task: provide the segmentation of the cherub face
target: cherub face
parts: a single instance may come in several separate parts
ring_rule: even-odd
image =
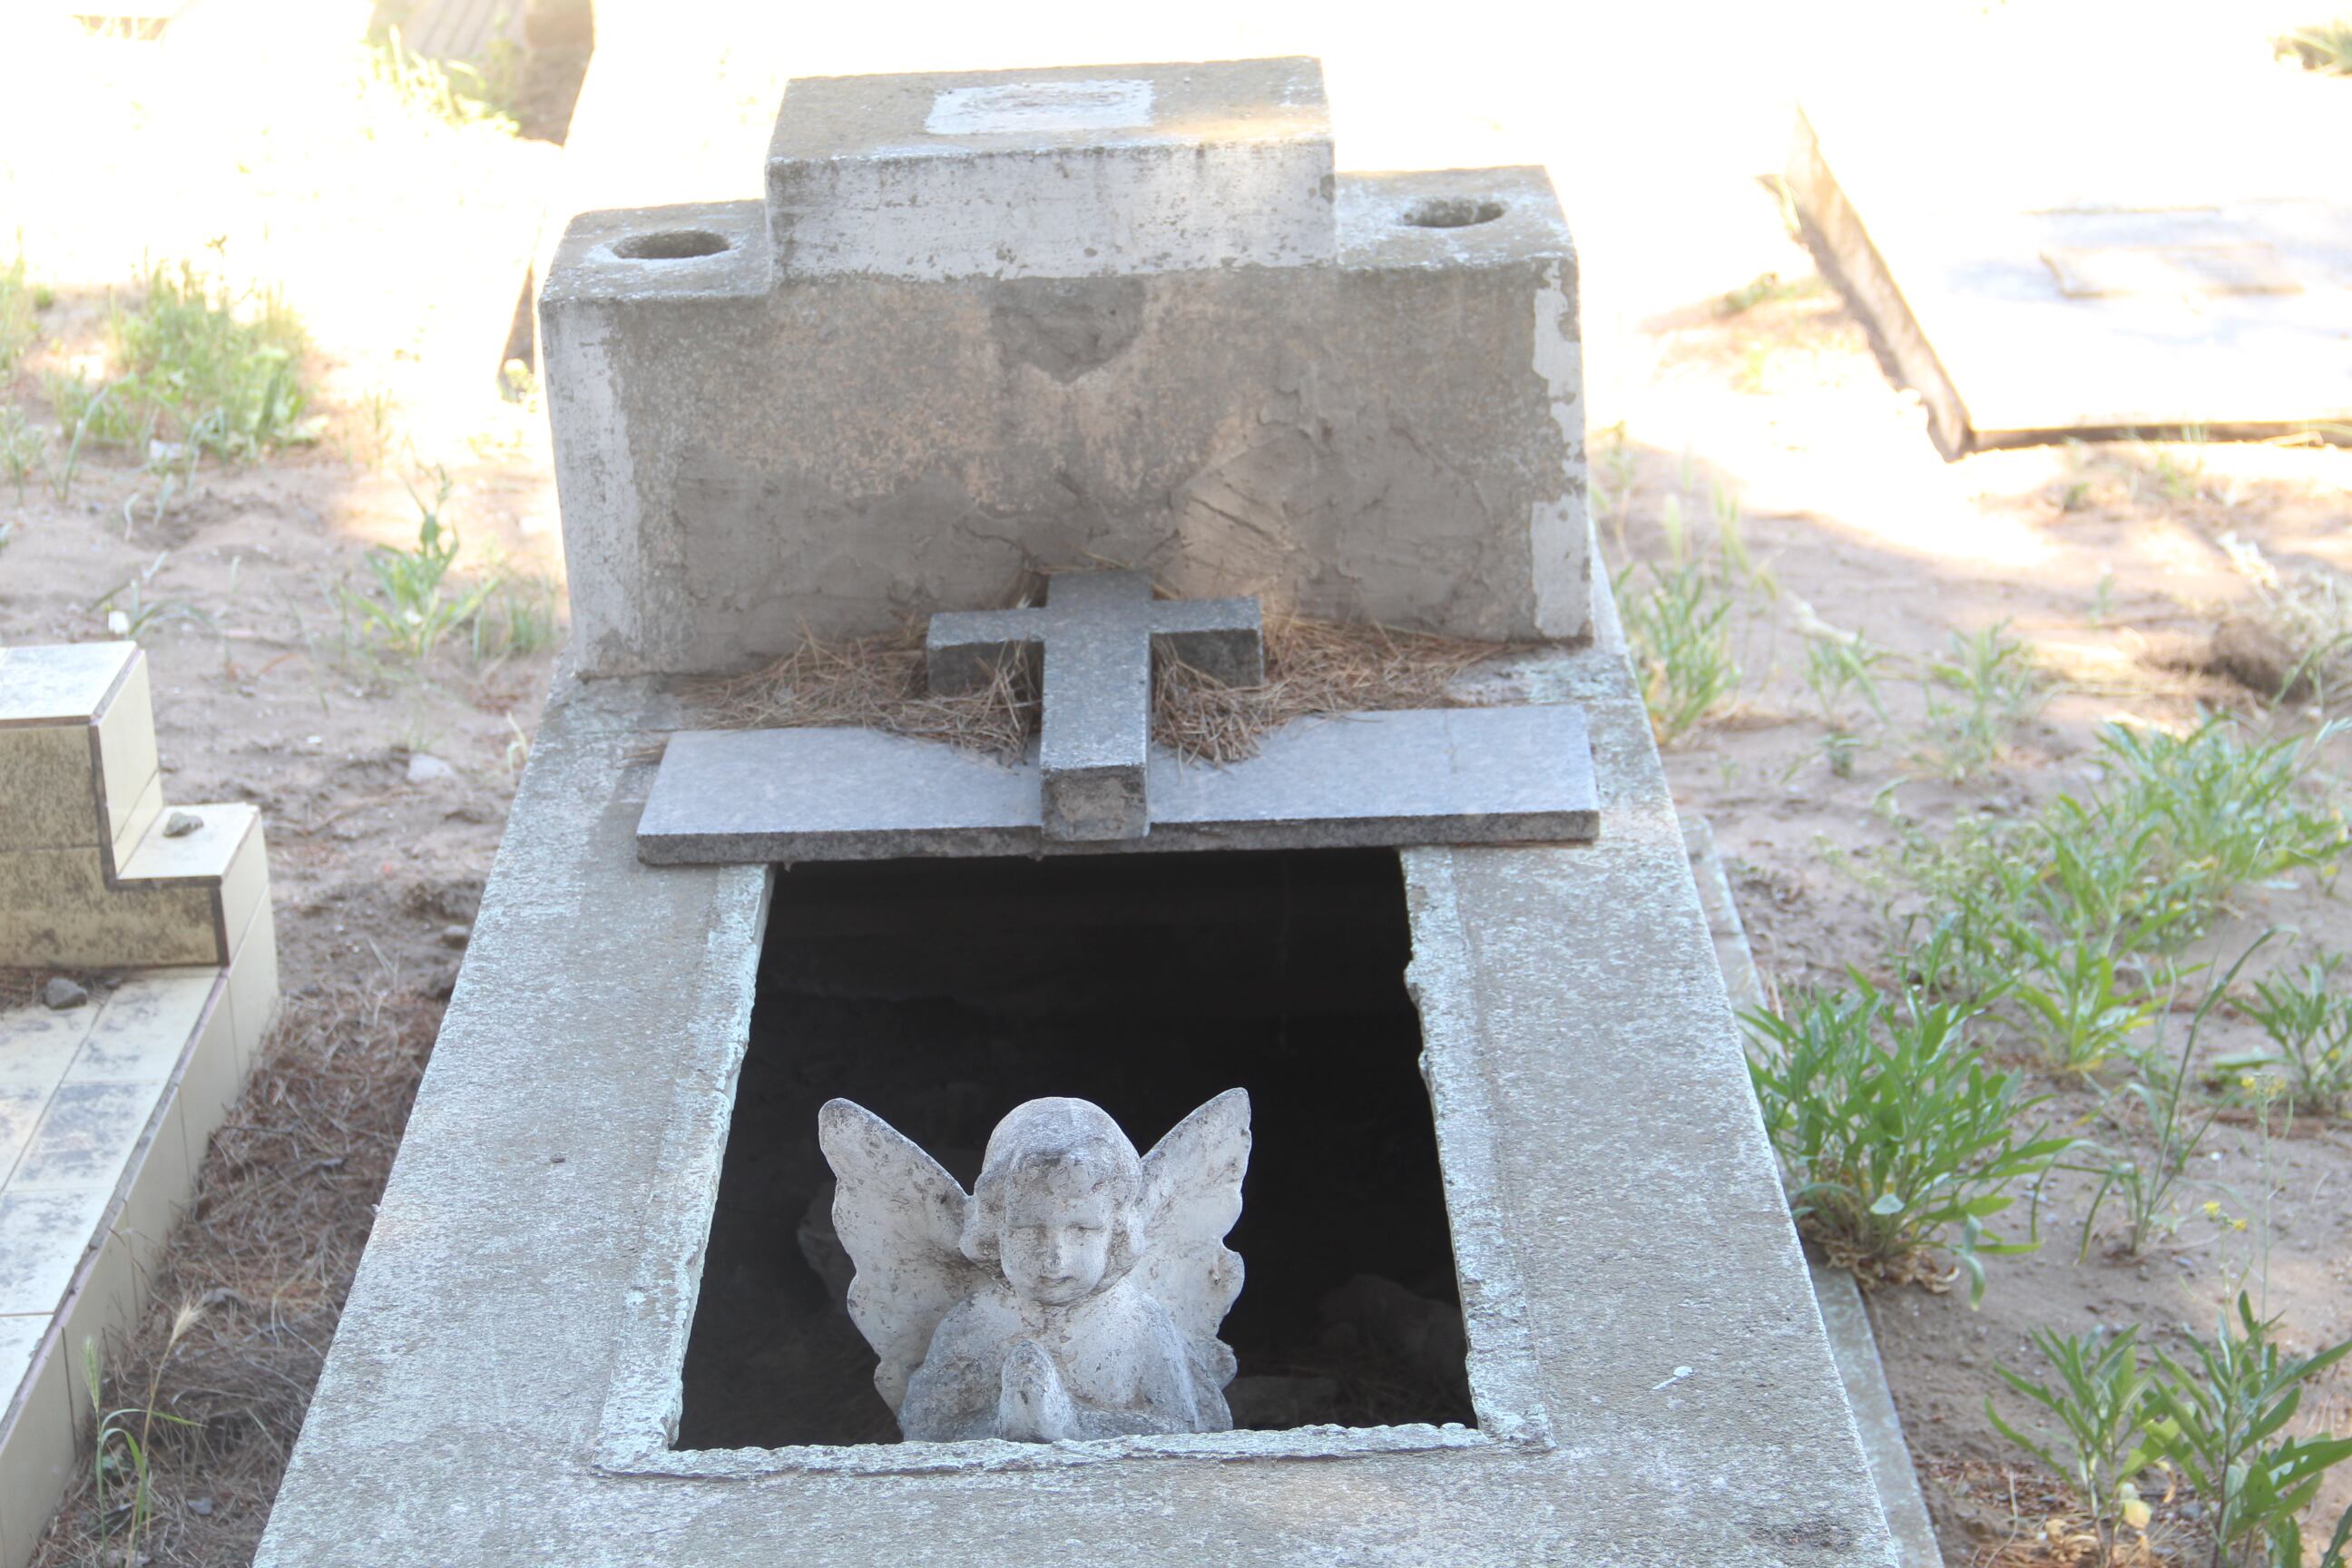
[[[1097,1184],[1080,1184],[1086,1178],[1066,1166],[1017,1173],[1008,1183],[999,1243],[1000,1259],[1006,1279],[1020,1297],[1049,1306],[1067,1305],[1088,1296],[1099,1286],[1109,1265],[1114,1228],[1119,1218],[1112,1194]]]

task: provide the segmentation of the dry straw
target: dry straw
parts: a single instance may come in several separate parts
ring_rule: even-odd
[[[1289,616],[1268,624],[1265,636],[1266,679],[1261,686],[1233,688],[1179,663],[1163,666],[1155,683],[1153,739],[1190,759],[1223,763],[1248,757],[1266,731],[1304,717],[1367,710],[1464,706],[1475,700],[1454,689],[1454,682],[1473,666],[1509,650],[1506,644]],[[812,638],[782,659],[748,674],[698,682],[691,692],[708,721],[731,728],[852,726],[955,743],[999,756],[1019,756],[1035,732],[1039,710],[1031,676],[1014,660],[986,689],[953,696],[932,695],[925,680],[921,633],[910,631],[830,644]]]

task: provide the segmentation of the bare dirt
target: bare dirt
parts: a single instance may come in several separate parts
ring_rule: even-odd
[[[1884,382],[1860,330],[1825,290],[1725,316],[1703,304],[1656,323],[1657,378],[1687,421],[1717,434],[1681,454],[1625,443],[1601,529],[1617,559],[1666,557],[1674,511],[1699,552],[1716,551],[1717,496],[1739,496],[1744,548],[1779,594],[1756,586],[1733,618],[1744,671],[1737,704],[1666,755],[1678,805],[1712,820],[1767,982],[1781,988],[1838,984],[1849,964],[1885,976],[1882,895],[1865,878],[1892,858],[1895,812],[1937,837],[1969,817],[2013,818],[2096,780],[2097,728],[2108,721],[2189,727],[2205,708],[2237,712],[2258,735],[2309,731],[2318,715],[2301,700],[2273,710],[2275,658],[2251,673],[2214,655],[2214,631],[2240,619],[2269,626],[2263,563],[2293,579],[2340,583],[2352,564],[2352,453],[2307,446],[2252,447],[2123,445],[1984,455],[1946,467],[1929,456],[1917,409]],[[2042,1376],[2027,1333],[2144,1324],[2152,1342],[2179,1356],[2242,1287],[2282,1319],[2286,1342],[2305,1353],[2352,1335],[2352,1125],[2306,1114],[2265,1134],[2252,1111],[2227,1111],[2210,1131],[2165,1229],[2139,1258],[2125,1255],[2111,1208],[2076,1260],[2093,1180],[2059,1172],[2041,1190],[2041,1251],[1990,1262],[1991,1288],[1973,1310],[1963,1289],[1879,1289],[1868,1300],[1880,1346],[1948,1563],[2075,1561],[2084,1547],[2042,1540],[2045,1523],[2073,1508],[1986,1419],[1995,1363]],[[1955,784],[1939,773],[1918,676],[1951,637],[2003,622],[2036,653],[2053,697],[1990,765]],[[2245,971],[2249,981],[2287,959],[2352,945],[2352,910],[2308,874],[2239,892],[2232,914],[2187,955],[2224,969],[2268,926],[2287,928]],[[1899,657],[1880,679],[1890,720],[1860,715],[1861,751],[1848,777],[1832,770],[1816,702],[1801,678],[1806,631],[1861,632]],[[2090,1079],[2018,1058],[2052,1129],[2089,1139],[2128,1142],[2141,1128]],[[2308,1431],[2352,1429],[2352,1378],[2337,1372],[2307,1399],[2296,1425]],[[2198,1503],[2183,1495],[2158,1510],[2150,1544],[2162,1556],[2200,1544]],[[2262,1043],[2253,1026],[2224,1009],[2200,1043],[2200,1058]],[[2352,1466],[2332,1475],[2314,1510],[2324,1530],[2352,1500]],[[2346,745],[2337,742],[2315,798],[2342,804]]]

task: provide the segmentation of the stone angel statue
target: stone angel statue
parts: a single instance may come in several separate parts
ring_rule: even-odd
[[[1236,1088],[1199,1107],[1141,1158],[1113,1118],[1090,1101],[1061,1098],[1033,1100],[1011,1111],[993,1131],[971,1195],[929,1155],[866,1109],[837,1098],[819,1111],[820,1145],[836,1177],[834,1225],[856,1270],[846,1298],[851,1318],[879,1357],[875,1382],[908,1440],[1005,1439],[1037,1442],[1123,1435],[1222,1431],[1233,1426],[1223,1391],[1236,1372],[1234,1353],[1214,1334],[1243,1285],[1242,1259],[1222,1243],[1237,1218],[1251,1142],[1248,1095]]]

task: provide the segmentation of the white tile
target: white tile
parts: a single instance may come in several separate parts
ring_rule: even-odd
[[[5,1184],[26,1146],[53,1090],[45,1088],[0,1086],[0,1189],[5,1189]]]
[[[111,863],[119,871],[160,817],[162,809],[161,774],[151,775],[125,809],[110,808],[108,829],[110,838]]]
[[[148,661],[141,655],[127,668],[98,721],[101,784],[109,812],[110,836],[135,812],[138,798],[160,770],[152,709],[151,685]]]
[[[66,1074],[68,1082],[157,1083],[170,1077],[177,1068],[200,1021],[217,979],[215,972],[177,970],[135,974],[126,979],[109,998]]]
[[[0,723],[86,720],[93,713],[129,661],[140,652],[133,642],[0,647]]]
[[[265,899],[256,910],[252,923],[239,944],[229,972],[229,988],[242,1075],[249,1072],[258,1058],[264,1036],[276,1016],[279,1001],[273,911]]]
[[[59,1308],[73,1275],[90,1248],[110,1193],[89,1188],[79,1192],[0,1192],[0,1313],[52,1313]]]
[[[162,1086],[153,1084],[69,1083],[58,1087],[8,1184],[9,1196],[40,1189],[95,1189],[110,1195],[121,1177],[126,1162],[149,1125],[162,1094]]]
[[[194,1179],[178,1102],[179,1090],[174,1085],[154,1126],[153,1136],[139,1153],[121,1187],[122,1203],[110,1225],[114,1238],[128,1247],[142,1295],[156,1268],[164,1245],[190,1195]]]
[[[0,1411],[4,1411],[15,1396],[32,1363],[34,1352],[52,1319],[48,1313],[0,1315]]]
[[[0,1088],[34,1088],[46,1092],[60,1082],[101,1009],[94,1001],[58,1012],[40,1005],[0,1012]]]
[[[28,1560],[77,1468],[76,1413],[68,1401],[63,1347],[52,1340],[44,1345],[23,1388],[16,1421],[0,1431],[0,1562],[14,1565]]]
[[[59,1340],[66,1355],[67,1384],[70,1405],[79,1424],[92,1407],[89,1376],[89,1347],[96,1346],[102,1378],[106,1365],[116,1357],[143,1303],[142,1279],[133,1262],[131,1249],[120,1237],[110,1236],[103,1239],[76,1290],[68,1296],[59,1313]]]
[[[245,1085],[245,1066],[236,1043],[232,1007],[226,985],[218,988],[201,1023],[199,1036],[183,1071],[178,1103],[192,1170],[200,1170],[207,1153],[210,1141]]]

